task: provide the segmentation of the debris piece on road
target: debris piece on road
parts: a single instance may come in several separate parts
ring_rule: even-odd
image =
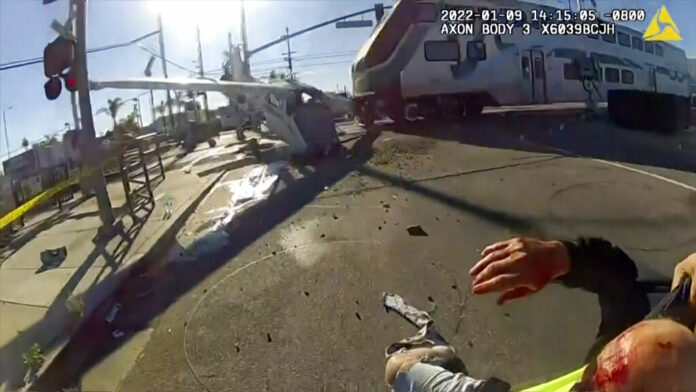
[[[506,312],[505,311],[504,316],[509,318],[510,316],[510,314]]]
[[[397,195],[395,193],[393,196],[392,194],[392,199],[395,200],[397,199]]]
[[[334,212],[333,217],[334,220],[340,219],[339,218]]]
[[[474,345],[472,341],[470,339],[468,342],[468,346],[471,348],[473,348]]]
[[[320,236],[320,238],[325,238],[326,236],[323,232]]]
[[[355,314],[357,318],[357,319],[361,321],[361,317],[359,313],[357,311]]]
[[[122,337],[126,334],[121,330],[117,330],[119,329],[112,331],[112,336],[117,339]]]
[[[171,334],[172,331],[171,328],[168,328],[167,333]]]
[[[378,230],[382,230],[382,226],[378,226]]]
[[[451,288],[456,290],[458,287],[456,284],[452,284],[451,287]]]
[[[270,342],[268,343],[272,342],[271,336],[270,333],[267,333],[267,342]]]
[[[383,208],[388,209],[390,208],[390,204],[389,203],[385,203],[381,206],[383,206]]]
[[[420,225],[415,225],[413,226],[406,227],[408,232],[411,236],[428,236],[428,234],[424,231]]]
[[[41,252],[40,255],[42,266],[41,270],[44,270],[58,267],[65,259],[67,256],[67,248],[64,246],[59,248],[53,249],[47,249]]]
[[[240,351],[240,347],[237,345],[235,345],[235,349],[238,354]]]
[[[123,306],[119,303],[115,303],[111,308],[105,317],[105,321],[109,324],[111,324],[122,307]]]
[[[309,292],[305,290],[304,293],[305,296],[309,296]]]

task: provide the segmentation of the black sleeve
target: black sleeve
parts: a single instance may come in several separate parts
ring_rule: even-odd
[[[638,276],[638,272],[634,262],[619,248],[608,241],[600,238],[580,238],[574,241],[563,241],[569,253],[571,264],[569,273],[558,279],[562,284],[571,288],[580,288],[598,294],[613,290],[619,283],[634,282]]]
[[[638,270],[632,259],[618,247],[603,239],[597,238],[581,238],[574,241],[563,241],[567,248],[570,258],[570,271],[566,275],[559,278],[560,283],[570,288],[581,288],[587,291],[597,294],[601,312],[601,321],[596,341],[588,353],[586,359],[587,361],[596,356],[606,343],[611,340],[628,327],[642,320],[651,311],[647,295],[637,284]]]

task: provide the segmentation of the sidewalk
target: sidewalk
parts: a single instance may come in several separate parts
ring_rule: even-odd
[[[96,199],[91,198],[76,206],[25,243],[0,265],[0,390],[13,390],[21,385],[25,372],[21,357],[35,342],[40,346],[46,364],[59,352],[79,325],[95,308],[117,288],[132,266],[163,250],[180,225],[225,171],[210,170],[210,164],[198,166],[192,171],[181,170],[177,163],[181,159],[171,153],[165,160],[166,178],[154,187],[155,206],[140,210],[137,214],[139,219],[134,221],[125,205],[125,194],[120,181],[110,183],[107,187],[116,219],[117,234],[111,239],[96,239],[98,229],[101,225]],[[43,250],[63,247],[67,248],[67,256],[58,267],[48,269],[42,266],[40,254]],[[184,158],[193,160],[197,154],[206,154],[209,148],[206,143]],[[171,214],[166,214],[164,200],[172,200]],[[223,148],[237,141],[223,137]],[[200,175],[199,170],[207,170],[208,175]]]

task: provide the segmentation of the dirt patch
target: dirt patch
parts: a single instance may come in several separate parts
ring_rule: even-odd
[[[417,156],[427,155],[429,151],[433,148],[435,143],[432,139],[415,138],[413,139],[387,140],[376,147],[374,155],[370,162],[375,165],[380,166],[388,165],[398,160],[411,159]]]

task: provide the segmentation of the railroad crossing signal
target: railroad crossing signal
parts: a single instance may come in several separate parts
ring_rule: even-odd
[[[67,90],[73,92],[77,90],[77,80],[75,76],[75,69],[74,65],[75,55],[75,44],[74,40],[61,36],[59,36],[45,47],[43,59],[44,69],[44,75],[50,79],[44,84],[45,94],[48,100],[55,100],[60,94],[62,90],[62,84],[60,80],[62,78],[65,84]]]

